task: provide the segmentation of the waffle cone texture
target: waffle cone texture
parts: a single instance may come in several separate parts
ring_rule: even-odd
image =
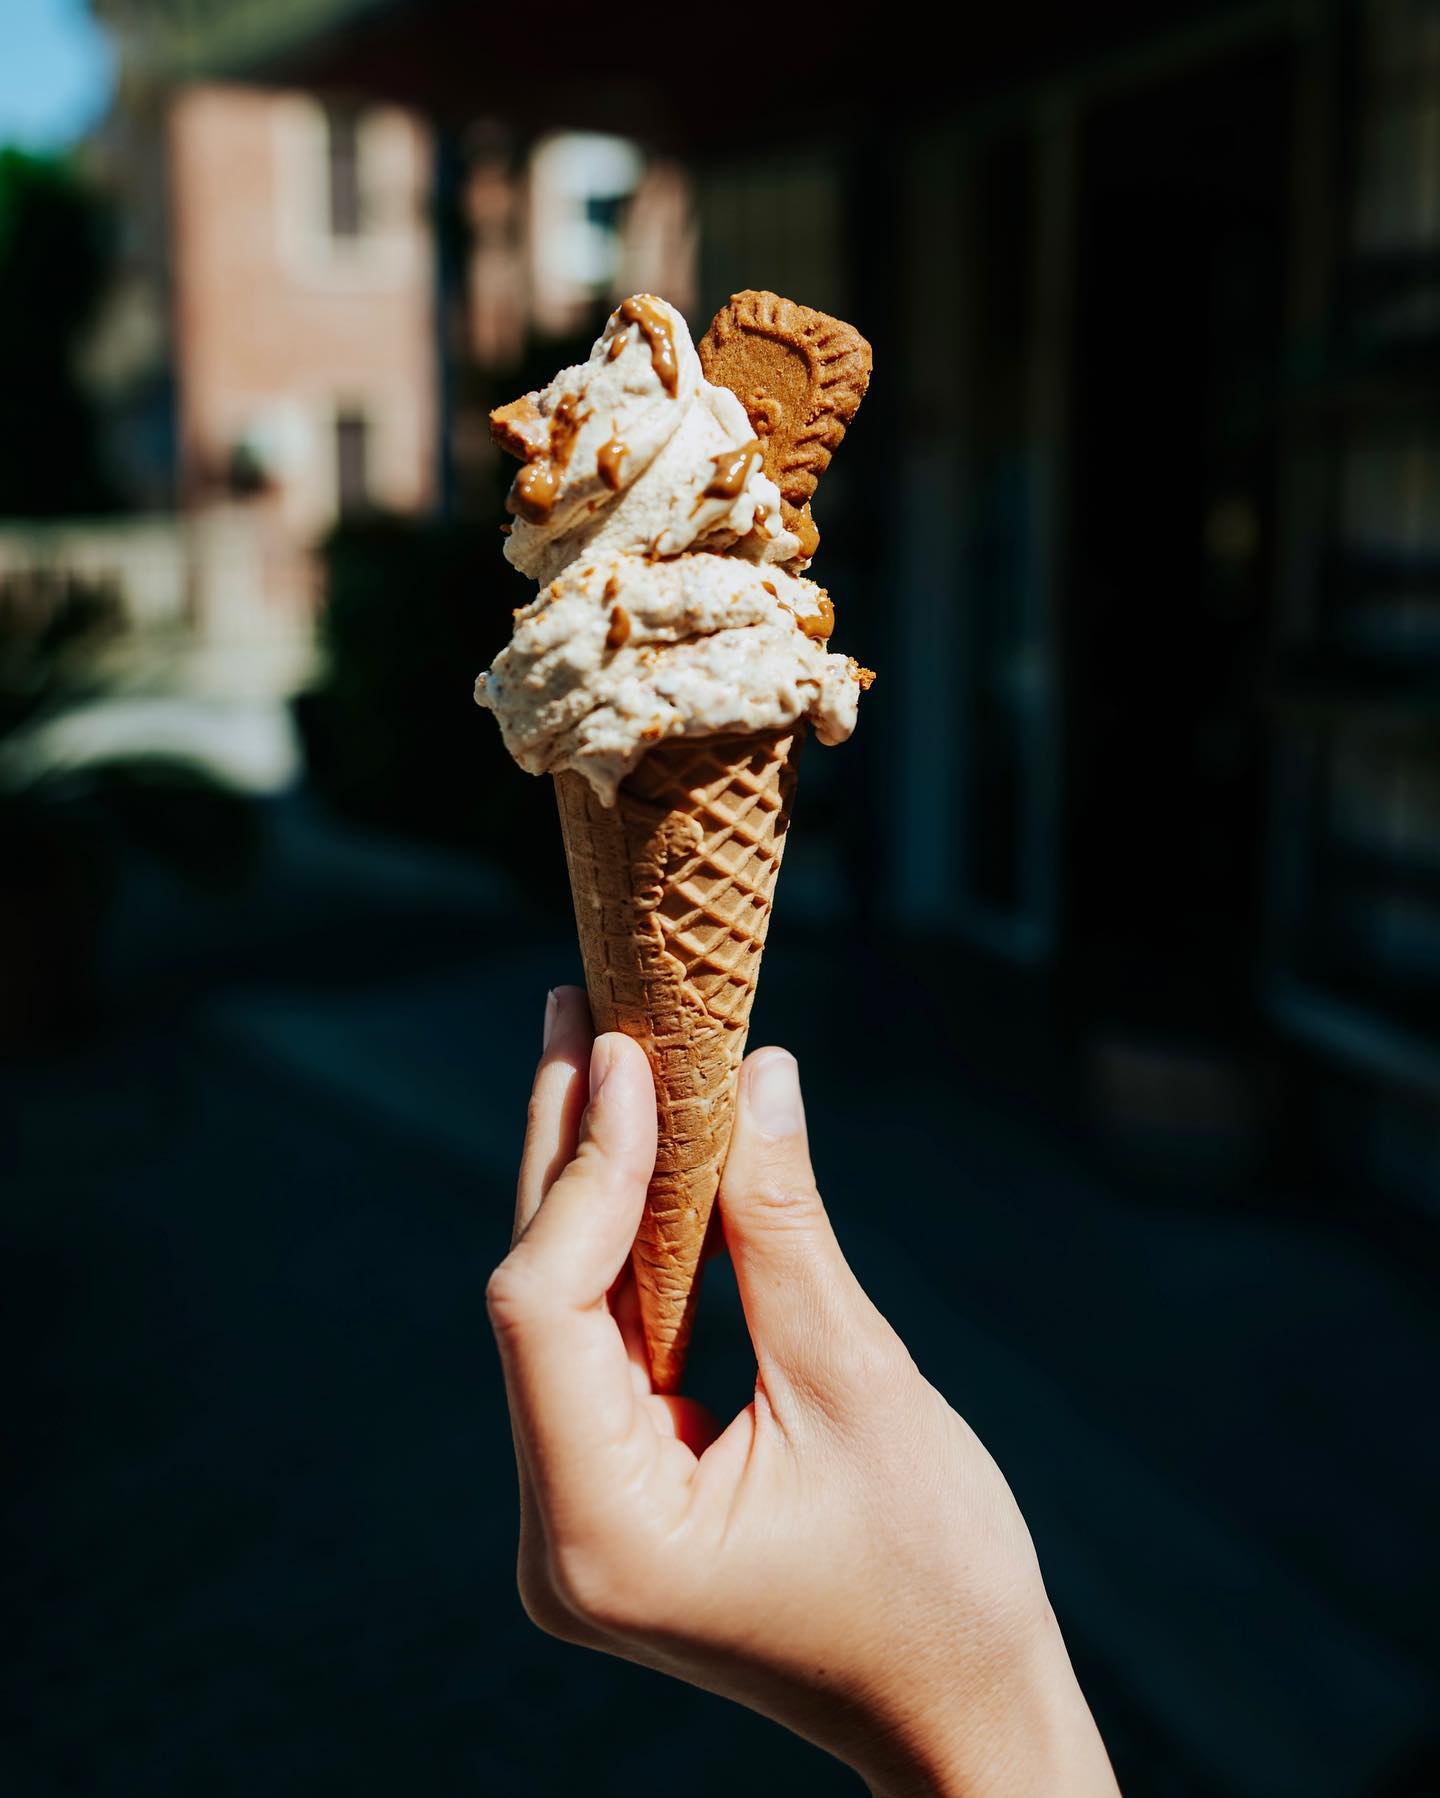
[[[582,776],[566,770],[554,778],[592,1018],[597,1032],[620,1030],[644,1046],[656,1081],[658,1153],[632,1258],[654,1388],[665,1393],[678,1388],[693,1319],[703,1247],[730,1139],[737,1072],[743,1058],[776,881],[787,835],[804,723],[776,733],[666,742],[649,751],[606,809]]]

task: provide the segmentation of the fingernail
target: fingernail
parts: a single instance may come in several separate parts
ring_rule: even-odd
[[[589,1072],[589,1094],[592,1104],[597,1098],[613,1064],[613,1046],[603,1037],[597,1041],[592,1050]]]
[[[542,1032],[542,1052],[547,1048],[553,1031],[558,1009],[558,1002],[556,993],[553,989],[547,992]]]
[[[804,1112],[798,1077],[798,1064],[793,1056],[781,1049],[765,1053],[752,1065],[749,1077],[749,1097],[752,1120],[763,1133],[777,1138],[798,1133],[804,1127]]]

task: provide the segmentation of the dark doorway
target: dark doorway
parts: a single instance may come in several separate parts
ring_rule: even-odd
[[[363,413],[353,408],[339,410],[336,417],[337,507],[341,518],[350,519],[364,513],[370,505],[370,462],[369,421]]]
[[[1219,66],[1104,105],[1084,132],[1078,196],[1070,544],[1065,639],[1066,786],[1063,927],[1065,981],[1082,1017],[1142,1025],[1154,1019],[1228,1032],[1248,1019],[1261,881],[1263,738],[1260,680],[1269,623],[1278,361],[1283,312],[1288,125],[1288,66],[1279,54]]]

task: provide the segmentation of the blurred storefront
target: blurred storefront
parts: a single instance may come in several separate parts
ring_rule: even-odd
[[[1122,1130],[1175,1106],[1240,1165],[1254,1157],[1273,1093],[1250,1078],[1257,1043],[1275,1041],[1374,1115],[1364,1173],[1434,1177],[1440,1085],[1440,947],[1434,602],[1440,462],[1433,410],[1440,44],[1434,10],[1413,0],[1107,15],[1090,21],[1082,57],[1049,29],[1041,67],[1019,21],[979,26],[958,88],[877,51],[862,109],[843,31],[813,49],[803,113],[746,90],[724,114],[682,106],[670,65],[703,48],[681,33],[664,58],[639,65],[610,43],[527,74],[515,23],[447,4],[245,4],[175,22],[170,9],[110,0],[102,10],[158,82],[216,75],[320,96],[194,89],[172,111],[183,466],[190,498],[259,470],[296,545],[357,498],[486,514],[496,492],[483,415],[522,376],[536,379],[618,293],[656,285],[702,318],[736,287],[770,285],[855,318],[879,346],[876,388],[822,499],[827,578],[846,603],[845,638],[883,677],[844,770],[817,756],[808,803],[821,821],[793,883],[819,913],[848,890],[864,917],[954,941],[1048,977],[1104,1112]],[[275,186],[289,226],[242,251],[226,221],[225,167]],[[391,238],[367,237],[367,168],[392,162]]]

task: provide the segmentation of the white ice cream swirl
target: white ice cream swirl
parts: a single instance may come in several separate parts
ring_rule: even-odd
[[[518,613],[511,641],[476,683],[476,700],[496,714],[508,750],[532,773],[574,768],[585,775],[605,803],[647,749],[666,738],[778,730],[808,715],[822,743],[843,740],[853,729],[863,670],[823,648],[833,615],[825,592],[800,576],[799,541],[784,525],[778,489],[762,470],[760,446],[736,395],[705,380],[684,319],[664,301],[642,294],[616,308],[586,362],[561,371],[546,388],[493,415],[499,440],[524,460],[507,504],[515,520],[504,551],[510,563],[544,584],[535,602]]]
[[[509,500],[515,521],[504,552],[511,563],[543,584],[580,556],[624,551],[668,557],[690,548],[737,549],[752,560],[790,561],[799,545],[782,524],[779,491],[763,472],[754,433],[735,394],[706,382],[683,318],[663,301],[640,295],[613,313],[586,363],[564,369],[540,392],[516,404],[513,433],[527,457]]]

